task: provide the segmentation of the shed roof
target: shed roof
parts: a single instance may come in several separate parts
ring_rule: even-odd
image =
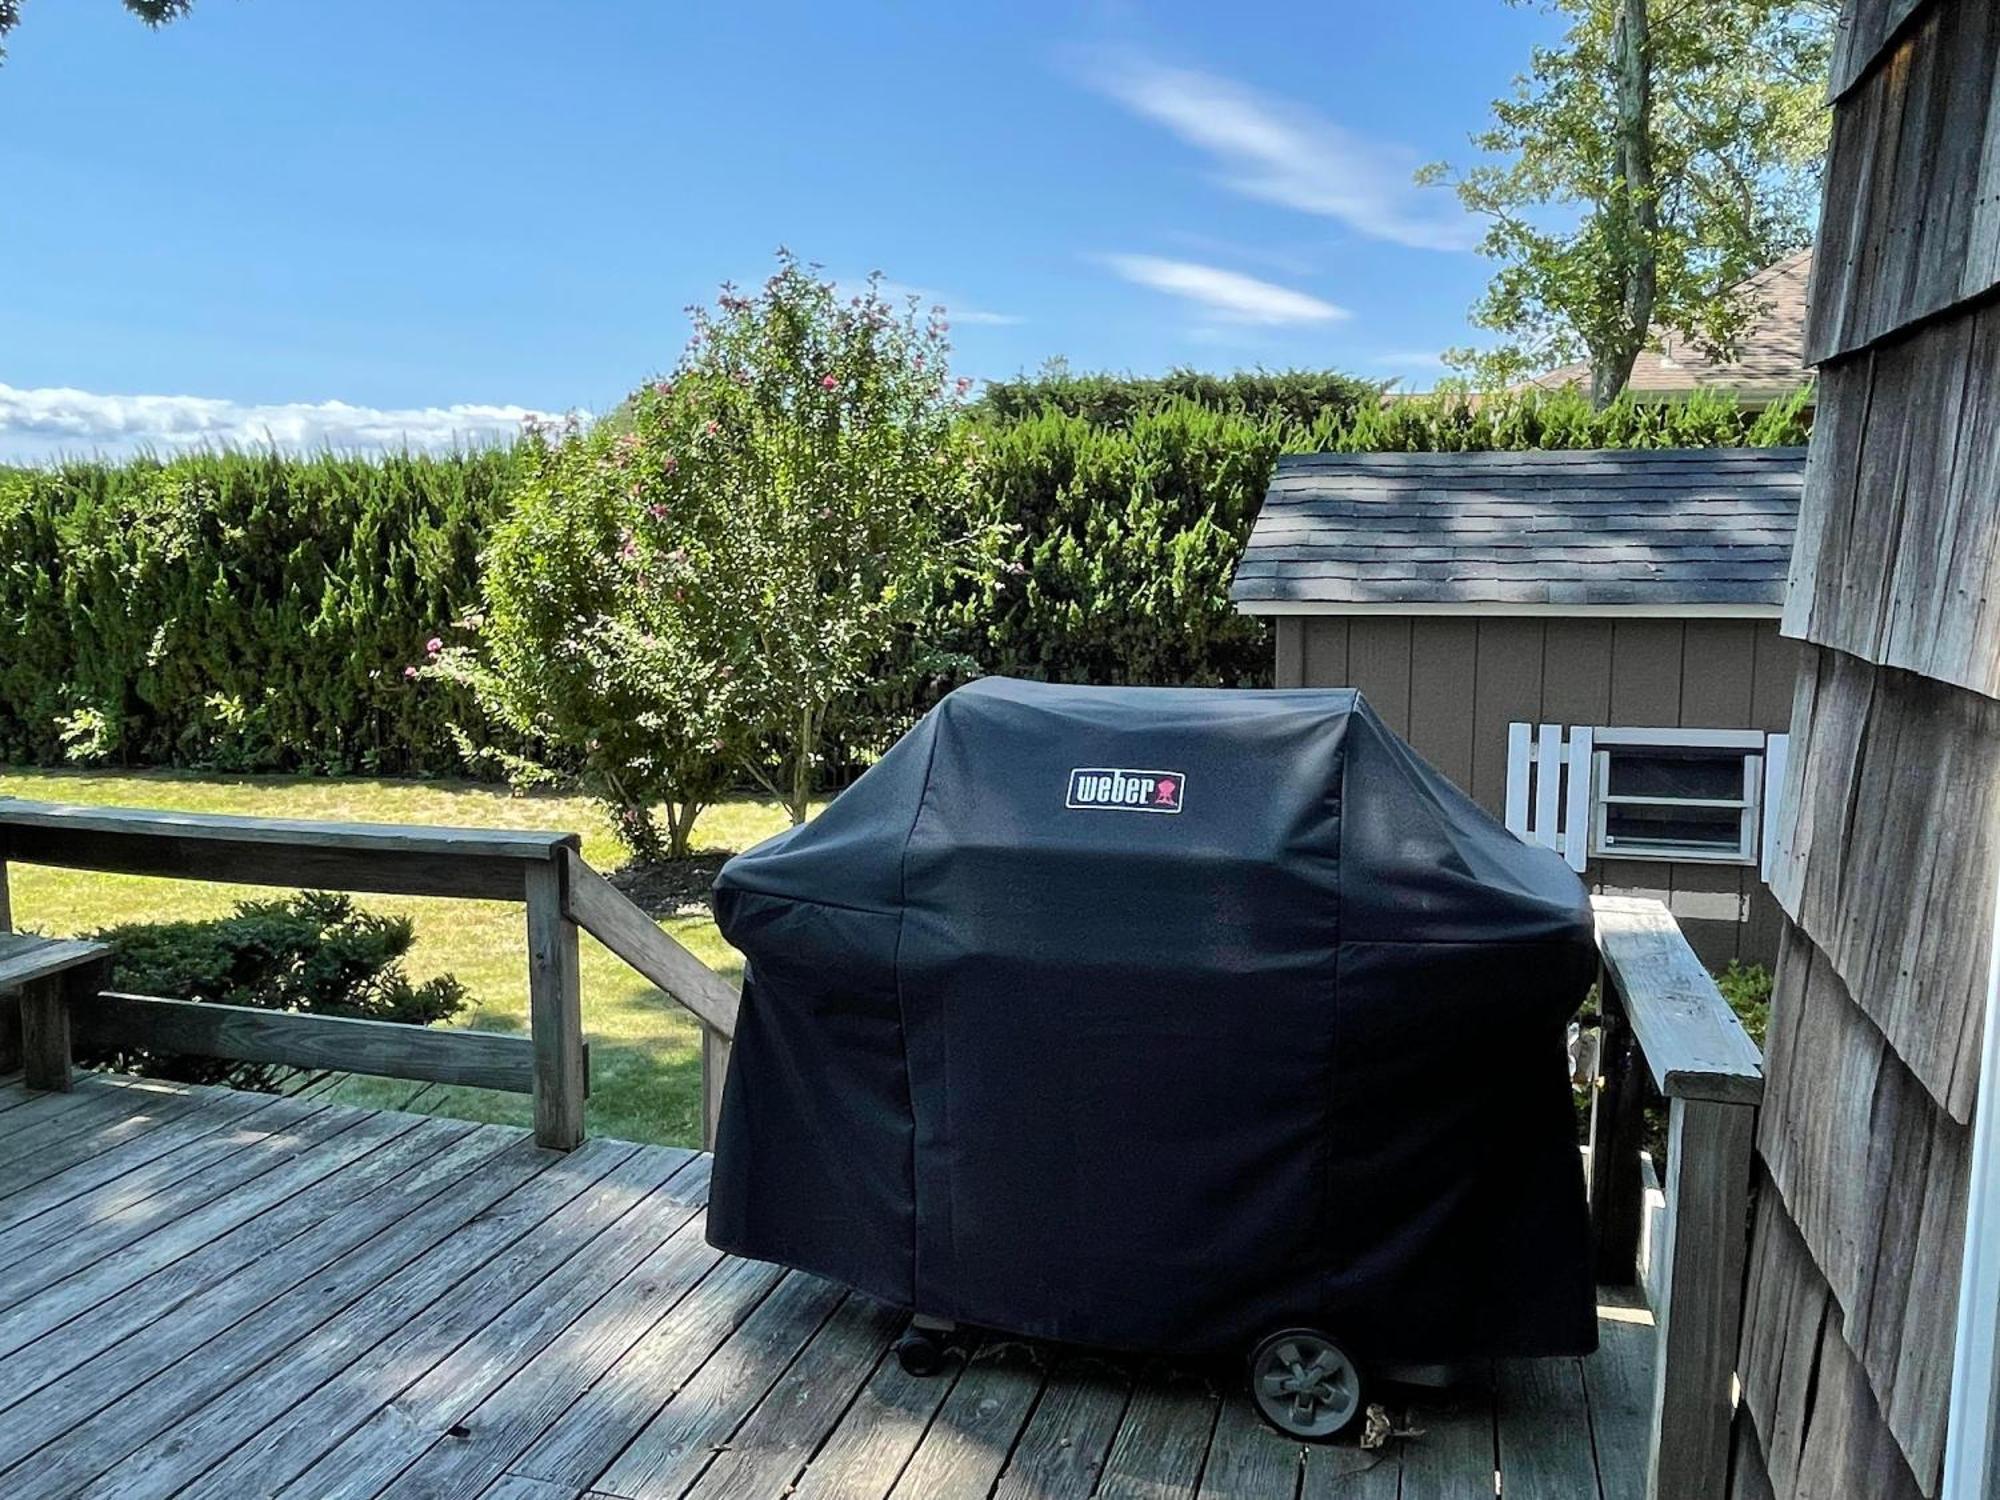
[[[1622,613],[1776,616],[1782,602],[1805,467],[1805,448],[1291,455],[1282,457],[1234,579],[1231,598],[1244,613]]]

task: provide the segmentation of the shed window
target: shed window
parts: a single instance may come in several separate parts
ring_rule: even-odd
[[[1649,731],[1604,729],[1595,735],[1591,853],[1596,856],[1757,864],[1764,765],[1764,736],[1732,731]]]

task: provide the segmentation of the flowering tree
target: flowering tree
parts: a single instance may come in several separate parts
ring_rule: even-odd
[[[436,636],[425,644],[427,662],[409,675],[449,678],[470,686],[482,708],[526,742],[530,755],[475,748],[460,734],[462,753],[500,763],[517,785],[574,777],[603,803],[622,841],[642,860],[685,857],[695,817],[729,785],[735,716],[726,677],[718,678],[703,644],[700,604],[673,578],[670,551],[642,542],[646,468],[635,437],[602,428],[586,433],[573,422],[556,431],[531,430],[525,472],[483,558],[484,610],[456,623],[462,635],[453,645]]]
[[[593,430],[549,434],[485,560],[486,608],[459,645],[431,641],[428,673],[468,682],[490,713],[551,753],[509,763],[516,778],[541,778],[554,766],[577,767],[640,857],[680,857],[700,808],[745,773],[767,788],[802,822],[831,717],[851,733],[881,663],[896,659],[933,667],[910,642],[950,583],[994,567],[1000,528],[973,521],[975,455],[959,410],[969,382],[949,378],[943,311],[893,310],[874,283],[849,299],[782,251],[778,269],[754,298],[725,287],[715,309],[693,309],[694,334],[678,366]]]
[[[638,392],[626,436],[641,500],[633,537],[641,559],[659,558],[659,584],[684,594],[701,618],[698,649],[714,684],[726,684],[726,741],[743,769],[803,822],[831,716],[863,714],[871,675],[914,635],[953,580],[992,572],[1001,528],[974,520],[976,452],[959,411],[970,382],[950,378],[944,309],[893,308],[873,278],[862,293],[842,299],[832,284],[781,251],[778,268],[754,297],[725,288],[714,309],[693,309],[694,335],[673,376]],[[930,669],[938,665],[906,650],[894,654]]]

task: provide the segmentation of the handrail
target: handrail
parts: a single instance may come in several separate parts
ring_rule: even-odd
[[[63,867],[238,883],[523,901],[526,867],[553,863],[581,843],[574,833],[259,818],[0,798],[0,858]]]
[[[1654,1240],[1648,1285],[1657,1288],[1655,1373],[1647,1493],[1654,1500],[1721,1495],[1727,1486],[1734,1367],[1741,1321],[1756,1113],[1763,1089],[1762,1058],[1663,903],[1645,898],[1592,897],[1602,966],[1599,996],[1604,1029],[1591,1119],[1590,1198],[1601,1282],[1635,1283],[1643,1203],[1640,1154],[1647,1083],[1668,1103],[1668,1152],[1662,1170],[1666,1209]]]
[[[610,883],[575,851],[567,852],[566,911],[574,921],[620,959],[686,1008],[706,1027],[733,1041],[740,998],[738,990],[664,930],[622,891]]]
[[[583,1040],[576,934],[579,925],[694,1016],[703,1028],[703,1118],[711,1141],[737,1008],[737,993],[583,860],[576,833],[259,818],[0,798],[0,933],[11,928],[6,875],[8,861],[199,880],[520,902],[525,905],[530,997],[530,1039],[466,1030],[328,1028],[319,1018],[266,1011],[255,1021],[218,1015],[193,1019],[168,1001],[126,996],[82,1029],[101,1042],[114,1019],[146,1030],[154,1042],[254,1050],[258,1059],[320,1067],[347,1048],[346,1070],[527,1089],[534,1095],[537,1138],[545,1145],[567,1150],[583,1140],[588,1055]],[[399,1047],[384,1032],[411,1032]]]
[[[1762,1057],[1686,940],[1668,908],[1654,899],[1601,896],[1593,898],[1599,950],[1605,967],[1623,1000],[1655,1086],[1661,1095],[1756,1104],[1763,1098]]]

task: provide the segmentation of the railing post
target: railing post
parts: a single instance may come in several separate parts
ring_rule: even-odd
[[[69,1014],[64,991],[64,975],[54,973],[23,985],[20,995],[21,1047],[24,1082],[29,1089],[67,1092],[72,1086]]]
[[[705,1024],[702,1028],[702,1057],[703,1148],[710,1151],[715,1149],[722,1097],[732,1045],[731,1040]]]
[[[1625,1004],[1608,969],[1600,971],[1599,991],[1600,1024],[1599,1069],[1591,1109],[1589,1205],[1595,1240],[1595,1278],[1602,1285],[1625,1286],[1638,1282],[1638,1257],[1643,1209],[1639,1156],[1643,1132],[1646,1079]]]
[[[87,1002],[109,985],[112,963],[107,952],[99,956],[29,982],[21,987],[19,1004],[21,1064],[25,1086],[36,1090],[67,1091],[72,1087],[72,1007]]]
[[[1666,1210],[1662,1232],[1661,1302],[1656,1309],[1655,1393],[1649,1444],[1649,1500],[1701,1500],[1726,1493],[1733,1407],[1731,1384],[1740,1332],[1747,1252],[1755,1105],[1676,1096],[1670,1100],[1668,1158],[1665,1170]]]
[[[534,1049],[534,1118],[537,1143],[555,1150],[570,1150],[582,1143],[585,1135],[586,1066],[581,1020],[578,928],[567,914],[565,896],[566,862],[556,858],[526,866],[525,885],[531,1032]]]

